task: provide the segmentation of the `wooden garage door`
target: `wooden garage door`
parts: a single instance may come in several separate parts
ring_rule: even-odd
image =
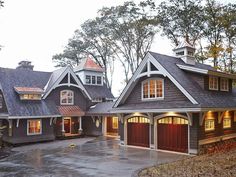
[[[129,119],[128,118],[127,129],[127,141],[128,145],[140,146],[145,147],[149,147],[149,119],[144,117],[133,117]]]
[[[172,151],[183,152],[188,152],[188,120],[178,117],[165,117],[167,118],[159,119],[158,122],[157,131],[158,145],[158,149],[168,150]]]

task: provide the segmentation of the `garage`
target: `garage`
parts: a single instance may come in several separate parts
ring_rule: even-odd
[[[185,119],[180,117],[164,117],[166,118],[159,119],[157,123],[157,136],[158,140],[157,141],[158,145],[158,149],[187,153],[188,151],[188,120]]]
[[[130,145],[146,147],[148,147],[150,146],[149,141],[149,122],[150,122],[148,118],[142,117],[132,117],[127,120],[127,144]]]

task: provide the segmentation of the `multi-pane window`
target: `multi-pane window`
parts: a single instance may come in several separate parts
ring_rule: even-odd
[[[163,90],[164,92],[163,87],[164,87],[163,83],[163,79],[153,79],[151,80],[147,80],[142,83],[142,99],[155,99],[162,98],[164,97]]]
[[[213,76],[209,76],[209,89],[212,90],[218,90],[218,77]]]
[[[92,76],[92,84],[96,84],[96,76]]]
[[[100,85],[102,84],[102,77],[101,76],[97,76],[97,84]]]
[[[61,90],[61,94],[60,101],[61,105],[73,105],[74,103],[74,92],[70,90],[63,90],[62,92]]]
[[[41,119],[38,119],[34,120],[28,120],[27,123],[27,135],[37,135],[42,133],[42,124]]]
[[[205,131],[210,131],[215,130],[215,122],[214,118],[209,118],[205,120]]]
[[[229,86],[228,79],[226,78],[221,78],[220,81],[220,90],[223,91],[229,91]]]
[[[188,124],[188,120],[180,117],[164,117],[166,118],[159,119],[158,122],[160,124],[186,124],[187,125]]]
[[[41,100],[41,95],[39,94],[22,94],[21,96],[20,94],[20,99],[23,100]]]
[[[231,118],[230,117],[228,118],[229,117],[223,119],[223,128],[231,128]]]
[[[91,76],[90,75],[86,75],[86,84],[91,84]]]
[[[127,122],[132,123],[150,123],[150,120],[148,118],[142,117],[133,117],[127,120],[129,121]]]

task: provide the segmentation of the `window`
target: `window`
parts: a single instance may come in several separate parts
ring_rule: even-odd
[[[163,79],[151,79],[153,80],[148,80],[143,82],[142,85],[142,99],[160,99],[164,97],[163,91],[164,91],[163,87],[164,87],[163,83]]]
[[[92,76],[92,84],[96,84],[96,76]]]
[[[212,90],[218,90],[218,77],[213,76],[209,76],[209,89]]]
[[[148,118],[142,117],[133,117],[127,120],[129,121],[127,122],[132,123],[150,123],[150,120]]]
[[[114,129],[118,129],[118,117],[112,117],[112,128]]]
[[[61,105],[73,105],[74,103],[74,92],[70,90],[63,90],[62,92],[61,90],[61,95],[60,99]]]
[[[215,130],[215,120],[213,119],[206,119],[205,122],[205,131],[210,131]]]
[[[102,80],[101,76],[97,76],[97,84],[100,85],[102,84]]]
[[[221,78],[220,81],[220,90],[223,91],[229,91],[229,87],[228,80],[227,78]]]
[[[28,120],[27,123],[27,135],[37,135],[42,133],[42,124],[41,119],[36,119],[38,120]]]
[[[91,76],[90,75],[86,75],[86,84],[91,84]]]
[[[3,97],[0,93],[0,110],[3,106]]]
[[[98,102],[102,102],[102,98],[96,98],[92,99],[92,101],[93,102],[97,103]]]
[[[159,119],[158,122],[160,124],[184,124],[188,125],[188,120],[180,117],[164,117],[166,118]]]
[[[231,118],[224,118],[223,121],[223,126],[224,130],[226,128],[231,128]]]
[[[20,94],[20,99],[23,100],[41,100],[41,95],[39,94],[22,94],[21,96]]]

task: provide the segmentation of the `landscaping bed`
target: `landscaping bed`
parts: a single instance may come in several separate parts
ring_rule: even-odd
[[[152,177],[167,176],[174,177],[178,176],[185,177],[196,177],[194,176],[208,177],[212,176],[217,177],[228,177],[235,176],[236,174],[236,149],[231,149],[231,150],[223,152],[216,153],[205,155],[196,156],[192,157],[182,160],[167,164],[164,164],[157,166],[144,169],[140,172],[139,173],[139,177]]]

